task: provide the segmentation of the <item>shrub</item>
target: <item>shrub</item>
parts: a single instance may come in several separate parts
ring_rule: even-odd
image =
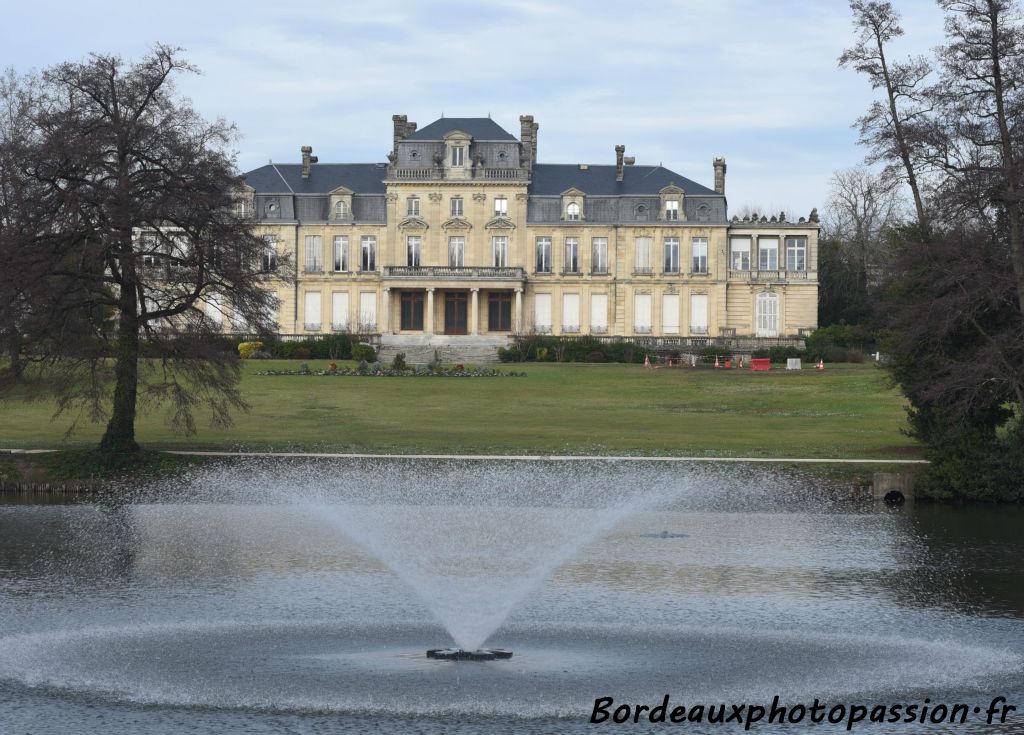
[[[259,341],[252,341],[250,342],[245,342],[239,343],[237,348],[239,356],[243,359],[251,359],[255,353],[261,350],[263,343]]]
[[[292,357],[295,359],[306,360],[310,359],[312,357],[312,353],[310,349],[306,347],[298,347],[294,349]]]
[[[607,361],[603,352],[599,350],[595,350],[588,353],[586,357],[586,362],[591,363],[603,363]]]
[[[403,371],[407,369],[407,366],[405,358],[405,353],[397,353],[392,363],[392,369],[398,371]]]
[[[436,371],[440,369],[442,364],[439,351],[435,350],[432,358],[427,367],[432,371]]]
[[[799,358],[803,358],[804,352],[795,347],[791,346],[777,346],[769,349],[766,356],[769,357],[772,363],[785,363],[788,359]]]
[[[514,345],[508,348],[498,347],[498,357],[501,362],[518,362],[523,360],[523,355],[522,351],[518,345]]]
[[[358,364],[357,369],[358,373],[362,375],[367,374],[369,370],[369,366],[367,360],[361,359]]]
[[[371,345],[363,343],[360,343],[351,348],[351,359],[359,361],[364,361],[368,362],[377,360],[377,354]]]

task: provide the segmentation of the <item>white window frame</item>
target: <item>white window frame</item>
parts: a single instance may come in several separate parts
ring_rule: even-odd
[[[303,323],[305,331],[320,331],[322,328],[322,295],[320,291],[306,291],[303,300]]]
[[[769,271],[775,271],[779,269],[779,237],[762,237],[758,239],[758,270]]]
[[[680,326],[680,298],[679,294],[663,294],[662,299],[662,334],[679,334]]]
[[[580,205],[576,202],[570,202],[566,208],[566,221],[581,221],[581,210]]]
[[[507,216],[508,210],[508,197],[500,196],[494,198],[494,217],[502,217]]]
[[[535,243],[535,252],[536,256],[535,261],[536,273],[552,273],[552,241],[551,237],[545,236],[537,236]]]
[[[406,216],[414,216],[418,217],[420,214],[420,201],[417,195],[406,197],[407,209]]]
[[[786,249],[786,270],[796,272],[807,271],[807,263],[808,239],[802,235],[798,237],[787,237],[785,241]]]
[[[563,293],[562,298],[562,332],[568,334],[580,333],[580,293]]]
[[[579,238],[575,237],[567,237],[564,241],[564,256],[563,271],[567,273],[580,273],[579,252]]]
[[[334,206],[334,215],[335,219],[344,219],[347,215],[347,203],[343,200],[337,200]]]
[[[450,217],[462,217],[464,213],[463,197],[452,197],[450,200]]]
[[[449,267],[456,268],[464,267],[465,263],[465,236],[450,236],[448,239],[448,263]]]
[[[451,165],[455,167],[460,167],[464,166],[465,154],[465,147],[460,145],[461,146],[452,146],[451,151],[452,151],[451,158]]]
[[[266,273],[272,273],[277,271],[278,265],[278,254],[277,250],[278,244],[278,239],[276,235],[263,235],[264,248],[261,257],[261,272]]]
[[[349,324],[349,293],[345,291],[332,292],[331,311],[331,327],[332,331],[347,331]]]
[[[645,294],[635,293],[633,296],[633,328],[635,333],[640,334],[647,334],[651,333],[653,325],[653,299],[651,294]]]
[[[376,272],[376,236],[371,236],[365,235],[361,236],[360,247],[360,271],[365,272]]]
[[[752,242],[748,235],[743,237],[734,237],[730,239],[730,269],[736,271],[750,271],[750,253]]]
[[[766,338],[778,337],[779,332],[780,300],[777,294],[768,291],[757,294],[755,306],[756,336]]]
[[[336,235],[333,237],[332,250],[332,264],[334,272],[346,272],[349,270],[348,263],[348,250],[349,240],[348,236],[342,235]]]
[[[608,237],[592,237],[591,260],[591,273],[598,274],[605,274],[609,272],[608,246]]]
[[[666,237],[664,240],[664,272],[667,274],[678,274],[680,271],[680,239],[677,237]]]
[[[692,273],[697,274],[704,274],[708,273],[708,237],[693,237],[691,245],[692,249],[692,255],[691,259]]]
[[[508,267],[509,257],[509,240],[508,236],[492,236],[492,261],[494,267]]]
[[[548,293],[538,293],[534,295],[534,329],[539,333],[550,333],[552,324],[552,294]]]
[[[591,333],[598,334],[606,334],[608,331],[608,293],[592,293],[590,299],[590,317]]]
[[[707,294],[691,294],[690,299],[690,333],[694,335],[706,335],[709,331],[709,298]],[[703,304],[699,310],[697,304]],[[703,311],[703,318],[698,318],[701,314]]]
[[[653,268],[651,263],[653,243],[653,238],[648,236],[639,236],[635,238],[634,246],[635,248],[635,262],[634,271],[637,273],[653,273]]]
[[[319,273],[323,271],[323,237],[320,235],[305,235],[304,241],[305,245],[304,254],[304,272],[309,273]]]
[[[407,241],[407,267],[420,267],[421,263],[422,245],[422,238],[418,235],[408,235],[406,239]]]
[[[377,325],[377,293],[364,291],[359,293],[359,314],[358,327],[359,331],[376,331]]]
[[[665,203],[665,219],[668,221],[677,221],[679,217],[680,202],[677,200],[667,200]]]

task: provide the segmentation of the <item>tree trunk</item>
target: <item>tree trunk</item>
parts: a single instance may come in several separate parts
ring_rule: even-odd
[[[121,312],[115,358],[116,385],[114,391],[112,414],[99,446],[101,452],[107,454],[120,454],[137,452],[140,448],[135,439],[135,424],[137,403],[139,345],[138,322],[136,314],[135,294],[133,289],[123,289],[120,307]]]

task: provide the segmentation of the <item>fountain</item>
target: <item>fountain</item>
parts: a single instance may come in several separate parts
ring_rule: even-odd
[[[0,731],[71,730],[93,734],[106,729],[166,733],[345,729],[370,732],[590,732],[586,717],[597,698],[656,705],[665,693],[689,702],[769,702],[775,694],[793,701],[924,698],[980,702],[984,695],[1022,693],[1024,627],[1016,617],[996,614],[951,585],[964,576],[942,567],[958,556],[933,551],[905,516],[823,501],[814,480],[751,469],[606,462],[235,462],[206,468],[134,491],[128,502],[0,507]]]

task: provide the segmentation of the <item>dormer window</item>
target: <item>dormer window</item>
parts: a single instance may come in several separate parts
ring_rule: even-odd
[[[344,219],[347,215],[347,208],[346,204],[344,200],[340,200],[335,203],[334,208],[334,219]]]
[[[240,218],[245,218],[249,216],[249,209],[248,202],[243,199],[235,201],[235,211],[236,215]]]
[[[580,207],[578,203],[572,202],[566,206],[566,219],[569,221],[580,221]]]
[[[279,216],[277,203],[271,202],[266,205],[265,210],[265,216],[268,218],[276,218]]]
[[[665,202],[665,219],[669,221],[675,221],[679,219],[679,200],[670,200]]]
[[[462,167],[464,164],[465,150],[465,146],[453,146],[451,149],[451,166]]]
[[[460,197],[453,197],[450,201],[450,213],[451,217],[463,217],[463,199]]]
[[[407,216],[419,216],[420,212],[420,203],[418,197],[414,196],[407,197]]]

